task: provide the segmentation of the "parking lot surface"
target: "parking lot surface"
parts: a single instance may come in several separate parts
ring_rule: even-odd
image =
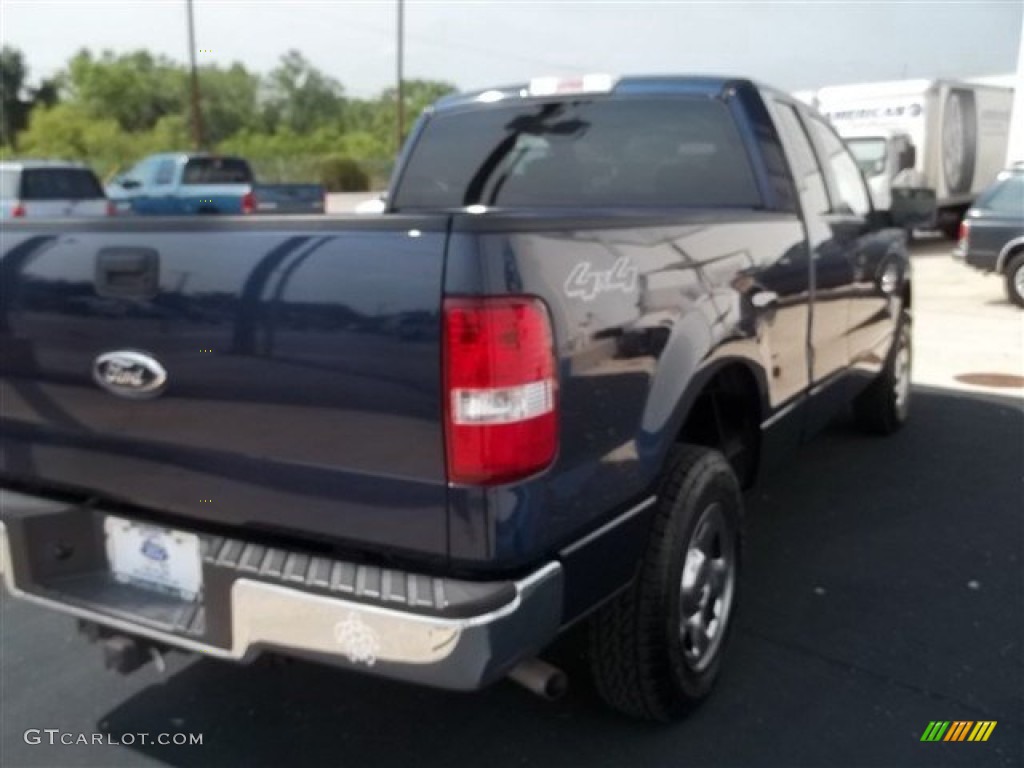
[[[479,695],[448,694],[379,681],[299,662],[240,667],[205,659],[173,657],[162,676],[150,665],[127,679],[103,671],[99,650],[75,635],[72,620],[4,597],[0,619],[0,763],[4,766],[117,766],[121,765],[546,766],[1019,766],[1024,764],[1024,400],[1012,377],[1024,375],[1024,314],[1006,303],[1000,283],[950,262],[946,241],[926,241],[915,246],[916,385],[909,427],[892,439],[865,438],[843,419],[803,450],[788,470],[751,492],[739,620],[719,688],[708,702],[686,721],[668,727],[627,722],[600,707],[586,681],[584,645],[577,634],[564,639],[549,657],[570,672],[572,691],[564,700],[550,705],[505,682]],[[25,744],[24,731],[50,728],[73,734],[202,733],[203,746]],[[997,725],[986,743],[921,743],[920,736],[933,720],[995,720]],[[998,388],[968,384],[956,377],[976,373],[1003,374]]]

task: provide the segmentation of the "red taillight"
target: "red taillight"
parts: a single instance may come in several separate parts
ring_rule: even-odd
[[[961,244],[966,245],[969,236],[970,224],[966,218],[961,220],[958,233],[958,242]]]
[[[256,208],[256,201],[255,196],[252,192],[248,192],[243,195],[241,202],[241,210],[243,214],[251,214],[255,212]]]
[[[117,210],[115,203],[111,202],[112,201],[107,201],[106,206],[106,216],[116,216]]]
[[[26,216],[26,210],[24,205],[20,201],[15,203],[13,208],[11,214],[13,218],[22,218]]]
[[[515,481],[544,469],[553,461],[557,447],[557,385],[551,324],[546,307],[538,299],[522,297],[471,299],[447,299],[444,305],[444,353],[446,444],[449,482],[464,484],[494,484]]]

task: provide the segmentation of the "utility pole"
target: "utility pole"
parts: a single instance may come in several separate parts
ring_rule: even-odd
[[[188,34],[189,51],[191,75],[191,119],[194,145],[197,152],[204,148],[203,126],[201,113],[199,81],[196,60],[196,50],[194,30],[193,9],[192,0],[186,0],[187,10]]]
[[[397,77],[396,110],[396,146],[395,150],[396,156],[401,149],[403,141],[405,116],[404,103],[403,61],[404,57],[404,0],[397,0]]]

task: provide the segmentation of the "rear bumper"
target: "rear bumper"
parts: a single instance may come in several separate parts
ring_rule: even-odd
[[[202,536],[204,592],[198,601],[187,603],[167,595],[116,582],[109,573],[102,538],[103,512],[1,490],[3,519],[0,523],[0,566],[7,589],[15,596],[120,632],[221,659],[246,662],[263,651],[273,651],[400,680],[455,690],[476,690],[504,676],[517,662],[535,655],[556,636],[562,620],[563,581],[561,565],[553,561],[521,579],[507,582],[464,582],[366,566],[234,540]]]
[[[965,248],[959,244],[952,250],[952,255],[953,259],[982,272],[989,273],[997,271],[997,254],[993,253],[980,253]]]

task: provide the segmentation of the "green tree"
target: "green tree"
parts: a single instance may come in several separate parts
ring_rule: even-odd
[[[137,51],[120,55],[105,50],[98,58],[87,50],[82,50],[71,59],[66,74],[66,81],[70,99],[94,117],[102,119],[113,118],[124,131],[137,132],[152,129],[162,117],[174,114],[184,114],[186,107],[186,73],[183,67],[164,57],[155,57],[147,51]]]
[[[28,70],[21,52],[6,46],[0,52],[0,97],[3,109],[0,139],[9,154],[17,137],[20,148],[32,154],[83,159],[105,176],[147,154],[190,147],[188,79],[186,66],[142,50],[121,54],[79,51],[57,78],[43,81],[33,88],[27,85]],[[236,63],[228,67],[205,66],[199,71],[205,134],[210,147],[247,156],[258,163],[259,173],[283,180],[315,179],[328,165],[340,167],[353,159],[376,187],[388,178],[394,153],[395,88],[370,99],[346,99],[343,87],[295,51],[288,51],[274,70],[263,77]],[[455,89],[449,83],[426,80],[410,80],[405,83],[407,129],[427,105]]]
[[[267,77],[264,115],[266,127],[274,130],[284,127],[300,134],[307,133],[321,126],[342,126],[345,106],[344,90],[340,83],[318,70],[297,51],[291,50],[282,57],[279,66],[270,72]]]
[[[23,93],[28,72],[22,53],[13,47],[5,45],[0,52],[0,125],[0,143],[15,147],[17,132],[24,127],[27,115],[27,108],[21,98]]]
[[[206,142],[215,145],[245,129],[253,129],[260,125],[260,90],[261,82],[259,76],[249,72],[240,64],[236,63],[225,69],[214,66],[202,67],[199,72],[202,111]]]
[[[19,148],[30,156],[52,157],[87,161],[102,174],[108,169],[128,162],[136,153],[134,138],[124,134],[115,120],[95,118],[79,105],[64,103],[50,108],[40,107],[32,110],[28,127],[19,137]]]
[[[32,106],[54,107],[60,100],[61,80],[59,76],[42,80],[38,86],[30,89]]]
[[[53,107],[59,100],[60,82],[59,78],[44,79],[35,88],[27,85],[28,69],[21,51],[10,46],[4,46],[0,52],[0,145],[16,150],[18,134],[26,128],[30,112],[34,106]]]

